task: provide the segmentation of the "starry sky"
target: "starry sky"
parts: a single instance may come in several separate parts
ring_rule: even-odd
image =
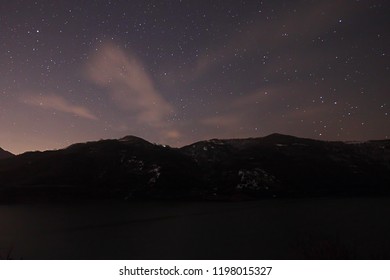
[[[389,49],[390,3],[386,0],[288,0],[240,1],[236,0],[96,1],[42,1],[0,0],[0,147],[16,154],[32,150],[60,149],[76,142],[117,138],[127,135],[136,135],[149,141],[179,147],[196,141],[214,138],[262,137],[275,132],[316,139],[353,141],[390,138],[390,57]]]

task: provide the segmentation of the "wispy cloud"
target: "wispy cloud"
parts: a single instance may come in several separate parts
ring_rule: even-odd
[[[73,104],[69,102],[61,96],[53,94],[49,95],[42,95],[34,93],[30,93],[27,95],[25,95],[20,98],[21,102],[29,105],[39,107],[43,109],[49,109],[65,113],[72,114],[79,117],[88,119],[92,120],[96,120],[98,119],[88,108],[81,106]]]
[[[120,108],[124,110],[135,119],[138,125],[146,125],[159,130],[162,138],[176,138],[180,136],[180,132],[172,128],[168,121],[170,116],[175,112],[174,108],[163,98],[161,94],[156,88],[151,78],[147,72],[142,62],[133,54],[111,44],[105,44],[100,49],[91,59],[87,65],[86,69],[88,78],[93,82],[98,85],[105,88],[111,100]]]
[[[210,70],[217,66],[222,64],[243,53],[252,53],[259,50],[271,50],[289,48],[293,47],[302,36],[315,36],[325,30],[329,30],[337,24],[337,14],[341,14],[346,10],[351,9],[346,0],[334,1],[329,1],[323,0],[317,1],[312,4],[298,5],[299,13],[293,13],[287,9],[280,15],[278,20],[272,20],[259,16],[260,19],[255,21],[243,31],[230,34],[231,39],[226,43],[225,41],[210,47],[210,49],[201,54],[195,63],[194,70],[195,77],[203,76]],[[364,11],[354,11],[358,14]]]
[[[208,126],[217,127],[230,128],[239,126],[242,121],[239,116],[233,115],[229,115],[224,115],[210,117],[207,117],[201,120],[201,123]]]
[[[218,115],[211,115],[205,116],[199,120],[200,124],[208,128],[206,137],[230,137],[235,136],[239,137],[250,136],[259,133],[262,135],[271,133],[277,131],[282,132],[289,127],[291,123],[298,123],[302,126],[302,120],[305,120],[305,125],[309,125],[314,121],[318,121],[325,112],[337,113],[337,109],[334,105],[318,103],[314,104],[309,100],[299,102],[300,106],[296,105],[286,100],[296,99],[298,93],[289,91],[288,87],[280,86],[275,86],[256,90],[244,96],[233,98],[226,103],[217,108]],[[301,88],[302,92],[307,89]],[[294,134],[293,130],[288,132]]]
[[[270,97],[269,91],[262,91],[258,90],[245,96],[233,98],[230,101],[223,104],[218,108],[218,115],[205,116],[199,120],[200,124],[213,130],[211,132],[211,137],[233,137],[231,136],[241,137],[243,132],[242,129],[254,126],[254,120],[261,121],[258,115],[266,114],[266,111],[269,106],[274,106],[276,101],[274,97]],[[276,90],[269,89],[274,95]],[[206,137],[210,137],[208,134]],[[219,134],[216,136],[215,133]]]

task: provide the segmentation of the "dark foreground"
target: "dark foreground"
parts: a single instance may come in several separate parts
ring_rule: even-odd
[[[27,259],[390,259],[390,198],[360,198],[315,198],[269,199],[241,202],[130,202],[102,201],[48,204],[10,205],[0,205],[0,258]]]

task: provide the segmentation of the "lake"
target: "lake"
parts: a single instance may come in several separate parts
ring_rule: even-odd
[[[364,197],[353,198],[290,198],[266,199],[255,201],[227,202],[144,202],[92,201],[68,203],[49,203],[0,205],[0,254],[4,258],[10,252],[13,259],[207,259],[380,259],[390,259],[390,198]]]

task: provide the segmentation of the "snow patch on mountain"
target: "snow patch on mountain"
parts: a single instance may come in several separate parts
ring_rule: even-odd
[[[158,182],[157,181],[161,175],[161,166],[159,166],[155,164],[154,163],[151,167],[151,168],[148,173],[152,176],[151,177],[149,180],[149,185],[154,185]]]
[[[275,185],[277,181],[275,177],[264,170],[260,168],[254,168],[252,169],[243,169],[239,170],[238,175],[240,178],[240,182],[237,186],[236,188],[241,190],[244,189],[253,190],[257,191],[262,190],[268,191]]]

